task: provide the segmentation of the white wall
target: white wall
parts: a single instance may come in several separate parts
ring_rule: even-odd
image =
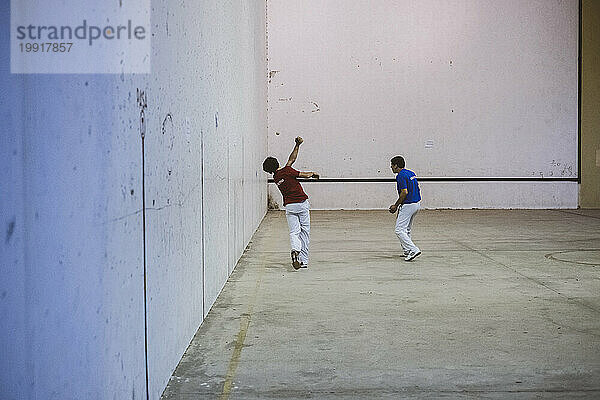
[[[320,171],[327,178],[390,178],[389,160],[395,154],[405,155],[408,167],[422,177],[548,177],[576,178],[577,173],[577,104],[578,0],[557,1],[535,0],[464,0],[460,1],[410,0],[345,1],[341,0],[270,0],[268,4],[269,93],[268,132],[269,153],[281,159],[287,157],[294,136],[302,134],[307,141],[296,166],[300,168]],[[577,184],[573,182],[552,182],[521,184],[427,182],[424,203],[429,207],[577,207]],[[382,194],[388,190],[359,183],[311,184],[309,190],[314,208],[356,208],[387,207],[390,200],[372,201],[373,190]],[[280,196],[272,186],[269,191],[280,203]],[[520,193],[505,193],[517,187]]]
[[[265,3],[248,1],[167,2],[152,1],[153,53],[151,75],[9,75],[7,40],[0,43],[3,59],[0,68],[2,126],[0,152],[4,173],[0,178],[1,195],[2,256],[0,288],[0,355],[0,399],[138,399],[146,397],[144,333],[144,257],[142,193],[142,174],[145,178],[148,353],[150,399],[158,399],[186,347],[214,301],[265,212],[266,186],[260,163],[266,154]],[[147,106],[145,114],[144,169],[142,173],[142,147],[138,92],[143,92]],[[4,1],[0,7],[2,37],[9,37],[9,6]]]

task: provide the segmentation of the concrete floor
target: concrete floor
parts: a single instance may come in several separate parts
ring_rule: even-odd
[[[280,212],[269,212],[176,370],[162,398],[171,399],[435,399],[600,399],[600,210],[447,210],[419,212],[415,221],[413,238],[424,254],[408,264],[400,257],[399,244],[393,232],[394,217],[385,211],[312,211],[311,264],[308,270],[294,271],[289,262],[289,246],[285,216]]]

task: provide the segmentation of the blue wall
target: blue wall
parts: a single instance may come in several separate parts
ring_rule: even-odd
[[[152,75],[11,75],[9,67],[9,1],[0,5],[1,46],[0,81],[1,142],[1,245],[0,317],[3,322],[0,337],[0,399],[137,399],[146,397],[146,353],[148,360],[150,398],[157,399],[199,325],[209,310],[266,211],[266,182],[260,166],[266,151],[266,109],[265,2],[239,1],[168,2],[152,0]],[[144,350],[146,318],[148,351]],[[140,114],[143,107],[145,128],[141,127]],[[145,129],[143,153],[141,130]],[[145,193],[145,213],[141,194]]]

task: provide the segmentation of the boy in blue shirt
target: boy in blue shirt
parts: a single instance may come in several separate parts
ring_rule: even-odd
[[[399,239],[404,253],[405,261],[411,261],[422,253],[420,249],[415,245],[411,239],[411,228],[414,217],[420,208],[420,203],[421,197],[417,178],[414,172],[405,168],[405,160],[400,156],[396,156],[391,159],[391,168],[393,172],[397,174],[396,178],[398,195],[398,200],[388,208],[391,214],[399,210],[396,222],[395,232]]]

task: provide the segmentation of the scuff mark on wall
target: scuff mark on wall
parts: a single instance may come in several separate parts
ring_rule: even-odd
[[[561,172],[561,176],[567,176],[568,173],[568,176],[573,176],[573,167],[570,165],[565,165],[565,166]]]
[[[173,128],[173,124],[172,115],[171,113],[167,113],[161,125],[161,133],[164,135]],[[174,139],[173,135],[167,135],[170,139],[168,147],[170,151],[171,149],[172,151],[174,144]]]
[[[272,78],[279,72],[281,71],[278,70],[270,70],[268,76],[269,74],[269,83],[270,83]]]
[[[168,19],[169,15],[169,11],[167,9],[166,15],[165,24],[167,36],[169,36],[169,24]]]
[[[550,169],[548,173],[549,176],[552,176],[560,174],[561,177],[569,177],[574,176],[573,170],[573,166],[569,164],[565,163],[558,162],[557,160],[552,160],[550,163]]]
[[[171,126],[172,124],[172,115],[171,113],[167,113],[167,114],[163,120],[161,129],[161,133],[164,135],[166,131],[166,126],[167,122],[171,122]]]
[[[319,112],[320,110],[320,109],[319,105],[315,102],[311,101],[311,102],[314,106],[316,108],[310,111],[312,112]]]
[[[11,238],[13,235],[16,223],[16,219],[14,217],[10,222],[8,226],[6,236],[5,243],[7,244],[9,243]]]
[[[140,108],[140,135],[143,140],[144,136],[145,138],[146,128],[145,109],[147,109],[147,98],[146,93],[138,88],[137,90],[136,88],[137,94],[137,101],[138,105]]]

